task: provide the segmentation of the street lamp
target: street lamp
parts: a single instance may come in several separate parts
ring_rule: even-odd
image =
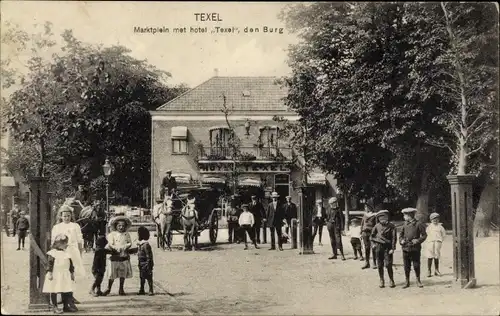
[[[108,219],[109,219],[109,176],[111,175],[112,171],[112,167],[108,159],[106,159],[104,165],[102,166],[103,172],[105,176],[106,180],[106,211]]]

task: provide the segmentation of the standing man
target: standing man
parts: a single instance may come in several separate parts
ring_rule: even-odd
[[[9,220],[8,213],[2,206],[1,211],[1,225],[4,231],[5,229],[8,238],[9,236],[10,238],[9,225]]]
[[[85,189],[83,185],[78,185],[78,190],[75,195],[75,200],[77,200],[85,207],[89,205],[90,201],[89,195],[87,190]]]
[[[362,235],[362,239],[364,246],[365,254],[365,258],[366,262],[362,269],[370,268],[370,255],[373,251],[372,261],[373,260],[374,269],[377,269],[375,250],[371,246],[371,242],[370,238],[372,230],[376,223],[376,214],[371,206],[365,203],[364,207],[366,212],[362,219],[361,226]]]
[[[255,231],[253,227],[255,223],[254,217],[252,213],[250,211],[249,213],[249,208],[247,204],[244,204],[240,207],[242,208],[242,212],[239,218],[239,225],[242,232],[243,235],[244,233],[243,239],[245,244],[245,248],[243,249],[248,250],[247,234],[250,238],[252,243],[256,249],[260,249],[257,245],[254,233]]]
[[[402,210],[405,221],[405,223],[400,233],[400,243],[402,246],[403,254],[404,268],[406,283],[403,288],[407,288],[411,285],[409,281],[412,263],[415,273],[418,287],[422,288],[423,286],[420,280],[420,267],[421,245],[425,240],[427,238],[426,227],[423,223],[418,222],[415,218],[415,216],[417,209],[413,208],[406,208]]]
[[[20,210],[18,204],[14,204],[14,206],[10,213],[10,216],[11,226],[13,230],[13,237],[17,236],[16,235],[16,231],[17,229],[16,224],[19,217]]]
[[[283,206],[279,204],[278,200],[279,196],[277,192],[273,192],[271,195],[272,201],[268,206],[266,213],[266,221],[270,229],[271,235],[271,248],[268,250],[275,250],[276,248],[275,231],[278,238],[278,242],[279,250],[283,252],[282,243],[282,233],[281,231],[283,222],[285,218],[284,212],[283,210]]]
[[[166,176],[163,178],[160,191],[160,197],[163,201],[165,194],[170,195],[174,193],[177,188],[177,183],[174,177],[172,177],[172,170],[167,170],[166,172]]]
[[[291,225],[291,220],[293,219],[297,219],[297,208],[296,204],[291,201],[291,196],[286,196],[286,202],[284,206],[284,211],[287,224],[286,233],[287,234],[289,234],[289,232]]]
[[[327,259],[337,259],[338,254],[338,250],[340,250],[341,258],[342,260],[346,260],[343,252],[342,236],[344,233],[345,224],[344,221],[344,217],[338,205],[337,198],[333,197],[329,199],[329,204],[330,208],[326,215],[327,228],[329,233],[330,239],[333,255]]]
[[[257,243],[260,244],[261,242],[260,236],[260,232],[262,224],[262,220],[265,218],[266,214],[265,215],[265,210],[261,202],[257,200],[257,196],[252,194],[251,199],[251,203],[249,207],[251,213],[253,214],[255,223],[254,224],[255,238]]]
[[[318,199],[317,201],[316,199],[316,205],[314,209],[312,223],[313,221],[313,231],[312,240],[314,241],[315,237],[319,229],[319,244],[321,247],[322,243],[322,236],[323,226],[325,222],[326,216],[326,211],[322,203],[323,203],[322,199]]]
[[[228,216],[227,220],[228,226],[228,236],[229,234],[228,242],[230,243],[237,242],[239,245],[240,241],[239,220],[239,218],[241,213],[236,196],[233,196],[231,202],[230,209],[228,212]]]

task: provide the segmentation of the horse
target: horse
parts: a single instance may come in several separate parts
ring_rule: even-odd
[[[81,227],[82,234],[84,241],[84,248],[86,252],[87,252],[94,248],[94,244],[97,239],[99,233],[101,233],[99,215],[96,207],[88,206],[81,210],[79,217],[76,221]]]
[[[165,245],[170,252],[171,250],[171,226],[173,217],[172,213],[173,203],[170,197],[166,196],[164,200],[161,204],[157,204],[153,209],[153,220],[157,227],[157,233],[159,238],[159,242],[158,246],[165,250]]]
[[[196,211],[194,201],[189,201],[187,205],[182,209],[181,216],[181,220],[183,228],[184,234],[184,249],[186,252],[189,248],[194,251],[198,247],[197,242],[198,212]]]

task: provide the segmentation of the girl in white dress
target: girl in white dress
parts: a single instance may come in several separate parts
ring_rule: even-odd
[[[430,216],[431,223],[426,228],[427,237],[425,241],[424,246],[425,255],[428,259],[428,277],[432,276],[431,270],[433,260],[435,267],[435,276],[440,276],[441,274],[439,270],[439,260],[441,251],[442,243],[446,235],[446,231],[442,225],[439,221],[440,217],[438,213],[432,213]]]
[[[77,279],[83,279],[86,274],[81,255],[83,247],[83,238],[80,225],[71,221],[74,219],[72,208],[64,204],[59,210],[58,215],[59,223],[53,226],[51,233],[52,244],[53,243],[57,235],[62,234],[68,236],[68,247],[66,251],[71,258],[74,266]],[[71,296],[75,303],[79,303],[75,299]]]
[[[50,293],[50,297],[52,304],[54,313],[59,314],[63,312],[75,312],[78,310],[70,298],[73,291],[74,275],[74,266],[69,254],[65,251],[68,246],[68,236],[60,234],[55,237],[50,251],[47,253],[48,265],[42,292],[45,293]],[[62,297],[64,306],[62,310],[57,306],[57,296],[58,292]]]
[[[108,281],[108,288],[103,293],[104,297],[110,293],[114,280],[118,278],[120,282],[119,291],[119,295],[125,295],[124,288],[125,278],[132,278],[132,268],[130,260],[130,253],[133,251],[132,246],[132,240],[130,235],[127,230],[129,229],[132,223],[126,216],[118,216],[110,220],[110,226],[113,231],[107,235],[108,244],[105,248],[111,251],[111,255],[109,259],[109,266],[106,270]]]

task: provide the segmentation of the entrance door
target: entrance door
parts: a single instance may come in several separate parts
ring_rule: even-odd
[[[287,174],[279,174],[275,175],[275,191],[280,195],[279,200],[281,203],[285,203],[286,197],[290,194],[289,191],[289,175]]]

